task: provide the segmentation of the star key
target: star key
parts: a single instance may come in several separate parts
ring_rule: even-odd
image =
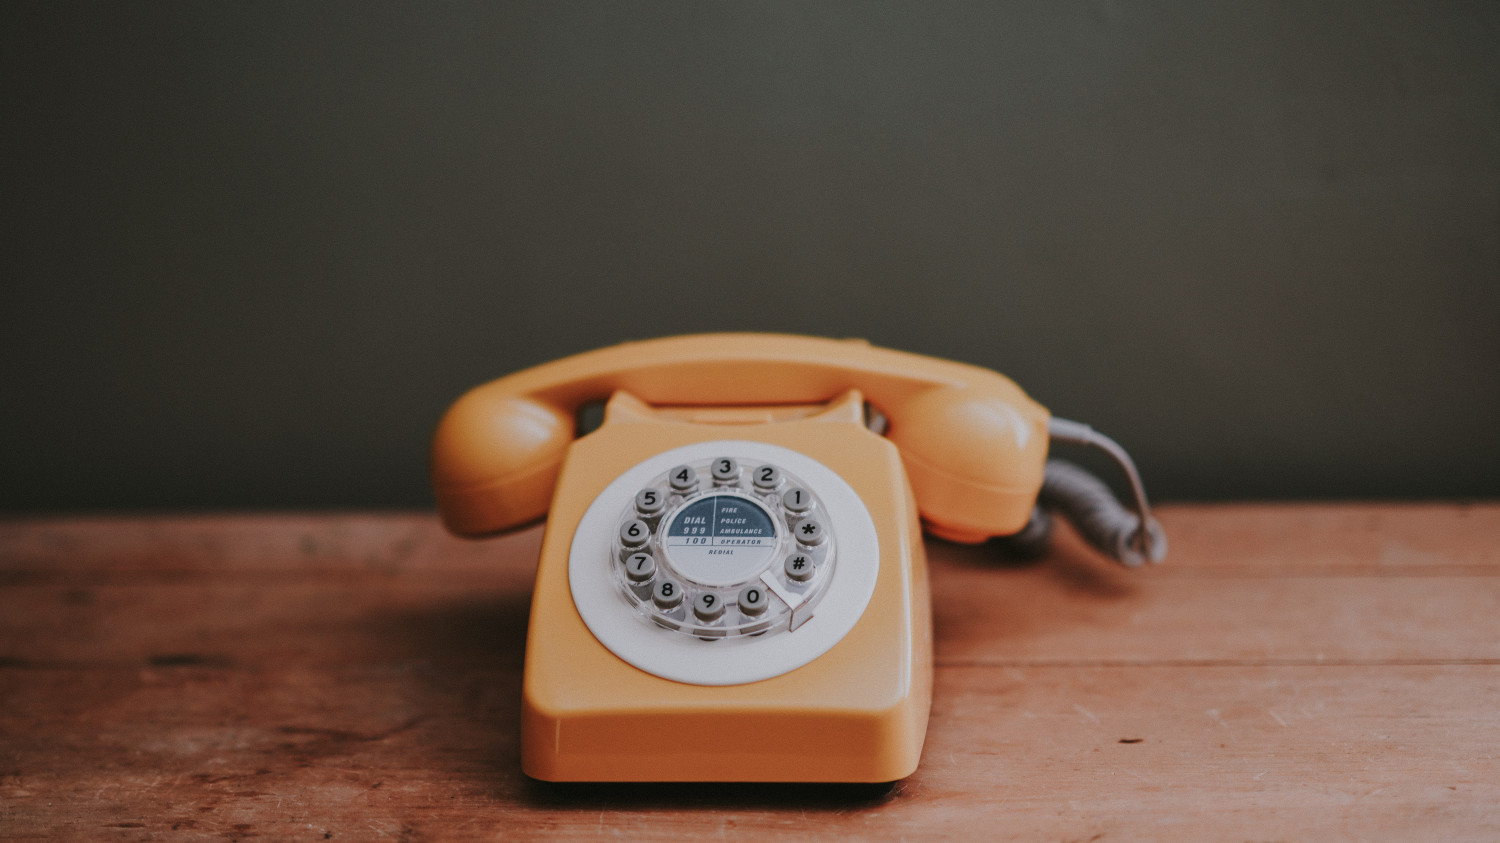
[[[815,518],[808,518],[801,521],[795,529],[796,538],[799,543],[810,546],[820,544],[824,538],[825,532],[821,521]]]

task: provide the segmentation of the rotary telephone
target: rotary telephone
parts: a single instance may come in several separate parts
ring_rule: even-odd
[[[547,363],[479,386],[461,397],[441,419],[432,446],[432,480],[443,521],[457,535],[479,536],[546,519],[526,644],[521,737],[523,771],[553,781],[894,781],[915,771],[926,731],[932,683],[932,634],[922,530],[951,541],[974,543],[1001,536],[1035,544],[1045,538],[1051,509],[1070,516],[1086,539],[1130,566],[1161,559],[1166,547],[1129,459],[1117,445],[1083,425],[1056,419],[1007,378],[987,369],[872,346],[862,341],[759,334],[715,334],[627,343]],[[1073,465],[1047,460],[1049,439],[1098,446],[1117,459],[1131,479],[1136,512],[1126,511],[1100,481]],[[575,440],[575,418],[582,408],[607,400],[598,428]]]

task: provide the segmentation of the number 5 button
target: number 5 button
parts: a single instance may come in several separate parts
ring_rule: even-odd
[[[655,488],[646,488],[637,493],[635,500],[635,504],[637,511],[644,515],[653,515],[661,511],[665,503],[665,496]]]

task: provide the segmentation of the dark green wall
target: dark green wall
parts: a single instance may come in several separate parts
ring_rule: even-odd
[[[1493,3],[566,4],[6,4],[0,11],[3,245],[0,262],[0,509],[423,506],[426,437],[445,404],[468,386],[525,365],[630,338],[730,328],[864,337],[881,344],[984,364],[1008,373],[1057,413],[1094,423],[1132,449],[1158,499],[1500,496],[1500,8]]]

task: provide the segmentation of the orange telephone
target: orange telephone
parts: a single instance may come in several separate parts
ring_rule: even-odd
[[[552,781],[893,781],[914,772],[924,740],[932,682],[931,622],[921,529],[960,543],[1046,530],[1039,494],[1074,516],[1085,536],[1128,563],[1159,560],[1166,547],[1124,451],[1082,425],[1055,419],[1005,377],[987,369],[871,346],[863,341],[724,333],[635,342],[577,355],[500,378],[462,395],[441,420],[432,447],[433,484],[444,522],[455,534],[478,536],[547,518],[531,611],[523,685],[522,760],[527,775]],[[1136,493],[1137,515],[1123,511],[1101,483],[1072,466],[1047,462],[1048,438],[1098,445],[1122,460]],[[575,416],[584,405],[608,399],[601,426],[575,441]]]

